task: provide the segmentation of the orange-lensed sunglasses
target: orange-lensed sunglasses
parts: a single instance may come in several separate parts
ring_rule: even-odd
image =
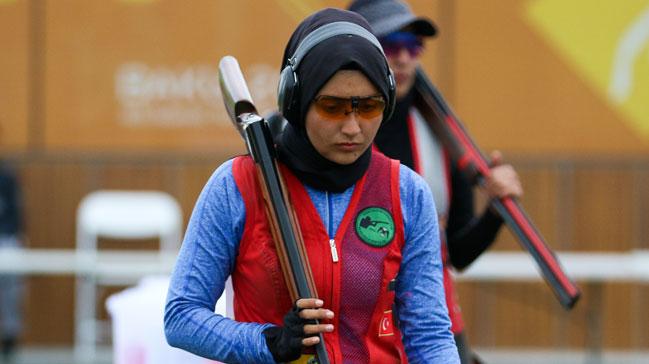
[[[333,120],[343,120],[348,115],[354,112],[362,119],[371,119],[381,115],[385,108],[385,100],[381,95],[377,95],[364,97],[355,96],[346,98],[326,95],[319,95],[314,100],[314,106],[317,113],[322,117]]]

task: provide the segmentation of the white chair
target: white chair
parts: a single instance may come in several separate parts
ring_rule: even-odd
[[[100,237],[125,240],[159,238],[161,254],[177,253],[181,242],[183,217],[181,209],[176,200],[167,193],[156,191],[136,191],[100,190],[88,194],[80,203],[77,210],[77,234],[76,238],[77,252],[98,255],[98,241]],[[86,273],[77,275],[75,305],[75,357],[78,363],[91,362],[95,360],[99,329],[103,326],[97,319],[97,287],[107,283],[95,274]],[[114,279],[110,280],[110,284],[134,284],[142,277],[132,277],[129,281],[118,282]]]
[[[219,362],[200,357],[183,350],[171,347],[166,340],[164,332],[164,311],[167,292],[170,280],[168,276],[150,276],[144,278],[134,286],[109,296],[106,301],[106,307],[110,315],[112,324],[113,364],[219,364]],[[226,306],[231,297],[228,293],[224,292],[217,302],[215,308],[215,313],[225,316],[227,311]]]

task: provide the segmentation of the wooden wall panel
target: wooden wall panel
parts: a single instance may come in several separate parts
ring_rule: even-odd
[[[567,311],[561,308],[544,284],[473,283],[462,282],[458,285],[463,313],[469,337],[473,345],[487,347],[551,347],[557,349],[581,348],[583,350],[600,350],[604,348],[623,350],[635,349],[642,350],[647,349],[647,321],[643,315],[639,314],[638,308],[646,305],[646,287],[631,284],[578,282],[584,295],[572,311]]]
[[[473,345],[486,346],[494,346],[494,336],[493,323],[496,318],[491,312],[491,308],[496,304],[496,296],[487,293],[492,289],[492,285],[481,282],[457,282],[457,291],[468,338]]]
[[[112,164],[105,165],[98,173],[97,177],[98,181],[97,185],[92,187],[99,189],[134,190],[160,190],[172,193],[171,189],[174,183],[174,176],[167,172],[169,167],[156,163],[152,164],[128,163],[123,163]]]
[[[632,334],[632,347],[637,349],[649,347],[649,330],[647,329],[649,326],[649,315],[638,314],[644,311],[649,305],[649,288],[646,284],[635,286],[632,293],[633,300],[629,311],[635,314],[631,322],[629,329]]]
[[[580,348],[584,350],[599,350],[603,348],[630,349],[647,348],[646,320],[638,315],[638,311],[631,308],[641,307],[643,299],[637,291],[641,288],[634,285],[613,283],[607,284],[578,282],[583,294],[577,305],[570,311],[564,310],[558,303],[545,283],[482,283],[460,282],[457,286],[468,335],[473,345],[487,347],[551,347],[557,349]]]
[[[638,163],[638,165],[634,166],[634,196],[632,199],[634,204],[633,219],[634,246],[639,249],[649,249],[649,224],[647,224],[647,216],[649,216],[649,168],[646,164]]]
[[[610,348],[645,348],[647,339],[645,321],[636,322],[637,308],[646,305],[646,290],[637,285],[616,283],[604,284],[578,282],[583,292],[581,300],[572,311],[563,311],[545,284],[481,283],[460,282],[460,295],[471,340],[477,345],[513,347],[542,346],[591,349]],[[574,164],[569,168],[532,163],[518,169],[527,192],[522,202],[552,247],[558,250],[575,250],[626,251],[633,248],[631,233],[639,228],[633,224],[643,221],[642,215],[636,215],[647,197],[645,189],[636,185],[642,183],[644,174],[635,172],[632,164],[624,166],[605,163],[601,166],[587,162]],[[515,250],[520,248],[511,242],[511,234],[502,230],[494,250]],[[553,235],[560,238],[551,241]],[[634,192],[639,198],[632,198]],[[540,325],[539,320],[548,323]]]
[[[526,168],[517,170],[519,175],[525,192],[520,202],[540,233],[546,240],[549,245],[558,250],[567,248],[566,243],[559,235],[557,227],[558,218],[560,209],[565,206],[563,201],[560,200],[558,181],[559,177],[557,171],[550,168],[538,169],[532,169]]]
[[[625,251],[633,248],[632,244],[633,220],[633,204],[637,202],[633,198],[633,173],[627,170],[590,168],[575,173],[575,188],[574,205],[576,206],[574,219],[575,249],[584,250]]]
[[[83,165],[72,162],[34,162],[23,167],[22,178],[27,230],[30,246],[36,248],[71,248],[75,246],[75,220],[77,205],[87,190],[88,176]]]
[[[72,162],[49,162],[29,163],[21,168],[25,209],[26,231],[29,248],[75,248],[75,217],[77,205],[86,190],[87,178],[82,165]],[[72,343],[74,318],[74,279],[70,277],[48,276],[34,276],[27,279],[25,308],[26,330],[24,340],[28,343],[38,343],[42,345],[67,344]]]
[[[75,283],[73,277],[63,276],[30,276],[26,281],[26,291],[24,308],[25,326],[25,331],[22,339],[25,345],[72,345],[74,335],[74,291]]]
[[[29,131],[29,95],[31,84],[29,68],[30,64],[30,28],[31,23],[29,2],[25,0],[18,1],[0,1],[0,43],[2,47],[2,55],[0,59],[0,150],[8,151],[27,150]]]
[[[630,310],[633,299],[633,284],[623,284],[607,283],[603,285],[602,308],[599,319],[602,320],[602,347],[630,348],[633,347],[633,340],[632,336],[633,332],[631,328],[634,321],[644,315],[639,316],[637,312],[633,312]],[[623,307],[627,309],[620,309]]]
[[[550,346],[554,344],[552,336],[552,326],[554,315],[553,304],[556,304],[552,295],[542,283],[534,284],[517,284],[499,285],[495,287],[494,292],[498,298],[498,303],[494,309],[494,314],[497,319],[493,328],[495,332],[500,333],[495,342],[496,346],[507,346],[524,347],[533,345]],[[509,331],[510,335],[506,335]]]
[[[469,286],[462,285],[460,301],[467,320],[467,331],[474,345],[485,346],[551,346],[553,342],[550,335],[551,331],[554,299],[550,292],[546,292],[543,284],[508,284],[483,282],[479,284],[474,282]]]
[[[524,189],[524,194],[519,202],[548,244],[555,250],[568,249],[570,244],[561,236],[557,218],[562,215],[560,210],[566,202],[560,200],[557,171],[549,167],[520,168],[513,164],[518,174]],[[504,224],[494,244],[493,249],[498,250],[515,250],[522,249],[518,240]],[[478,197],[477,212],[483,211],[483,206],[487,202],[482,194]]]

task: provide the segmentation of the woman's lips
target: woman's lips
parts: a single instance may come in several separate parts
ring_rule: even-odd
[[[336,146],[340,149],[344,151],[354,151],[358,149],[360,145],[359,143],[337,143]]]

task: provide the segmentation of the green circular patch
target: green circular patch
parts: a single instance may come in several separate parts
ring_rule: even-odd
[[[381,247],[385,246],[391,242],[395,233],[395,228],[393,219],[390,213],[385,209],[378,207],[369,207],[362,210],[357,216],[355,222],[355,229],[360,239],[364,242],[375,247]]]

